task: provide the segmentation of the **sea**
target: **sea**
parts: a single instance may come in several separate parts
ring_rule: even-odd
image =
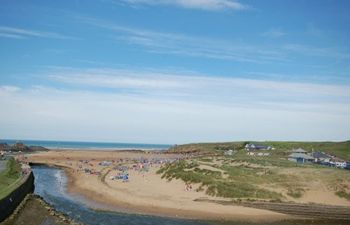
[[[58,141],[36,140],[24,140],[4,139],[0,139],[0,143],[14,144],[17,142],[21,142],[28,146],[41,146],[50,149],[70,149],[99,150],[167,150],[172,145],[162,144],[151,144],[135,143],[101,142],[92,142],[70,141]]]

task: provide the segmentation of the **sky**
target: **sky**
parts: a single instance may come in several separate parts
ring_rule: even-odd
[[[273,0],[265,1],[255,0],[34,0],[1,0],[0,9],[0,139],[33,139],[48,140],[93,141],[176,144],[195,142],[254,140],[342,141],[350,138],[350,2],[346,0]]]

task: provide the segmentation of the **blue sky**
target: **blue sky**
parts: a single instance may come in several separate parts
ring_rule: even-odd
[[[206,141],[254,140],[349,140],[350,126],[350,29],[350,3],[346,1],[300,1],[166,0],[140,0],[30,1],[3,0],[0,9],[0,112],[0,138],[161,143],[181,143]]]

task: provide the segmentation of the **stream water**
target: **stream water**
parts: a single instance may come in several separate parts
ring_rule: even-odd
[[[133,225],[181,225],[211,225],[217,223],[213,222],[178,219],[165,217],[149,216],[142,215],[113,212],[99,211],[89,208],[84,201],[83,201],[78,197],[69,195],[66,191],[66,184],[67,179],[64,171],[58,168],[53,168],[45,166],[33,166],[33,170],[35,178],[35,193],[43,197],[45,201],[52,205],[55,209],[66,214],[71,218],[78,222],[81,222],[87,225],[120,225],[124,224]]]
[[[77,222],[81,222],[87,225],[229,225],[251,225],[252,223],[233,221],[228,222],[210,221],[205,221],[171,218],[167,217],[151,216],[126,213],[121,210],[118,212],[94,210],[90,206],[96,206],[96,203],[90,202],[80,196],[74,196],[66,192],[67,177],[62,169],[45,166],[33,166],[32,168],[35,178],[35,193],[40,196],[57,210],[65,214],[69,217]],[[268,223],[270,225],[305,225],[309,224],[318,225],[342,225],[349,224],[348,221],[329,221],[297,220],[289,220],[287,221],[281,221],[274,223]],[[267,223],[260,223],[266,225]]]

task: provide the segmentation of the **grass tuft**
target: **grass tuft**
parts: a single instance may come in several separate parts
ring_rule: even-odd
[[[21,172],[20,174],[21,170],[20,165],[12,158],[11,158],[7,161],[7,165],[5,170],[0,173],[0,199],[1,199],[6,196],[9,192],[17,186],[13,185],[15,186],[12,185],[20,178]]]

